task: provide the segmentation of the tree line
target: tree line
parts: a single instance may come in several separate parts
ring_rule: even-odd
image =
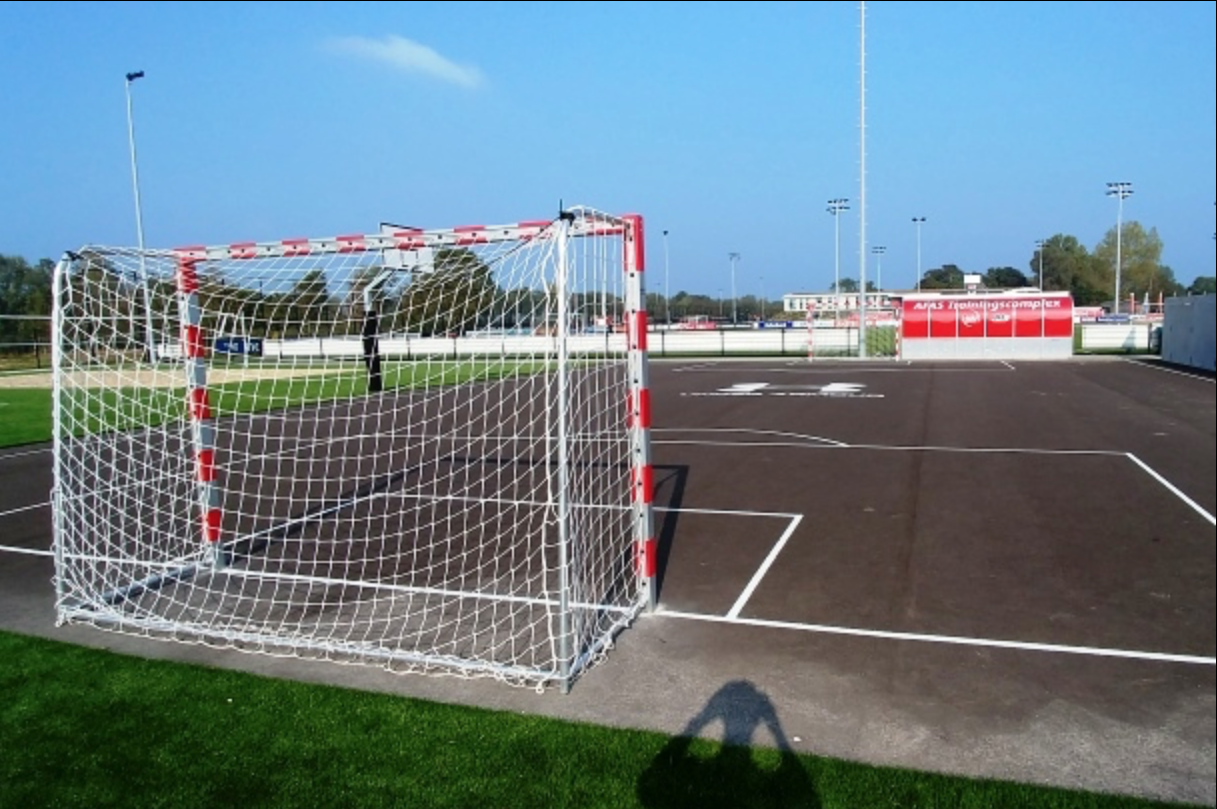
[[[419,276],[401,291],[379,297],[382,333],[449,334],[480,328],[537,328],[554,319],[552,296],[545,290],[503,290],[495,286],[490,268],[468,250],[450,250],[437,255],[438,271]],[[357,322],[363,318],[362,287],[373,282],[379,268],[369,266],[356,275],[342,295],[329,288],[322,270],[306,271],[287,288],[267,292],[260,286],[229,284],[219,276],[200,289],[200,304],[210,328],[226,328],[238,318],[245,333],[287,339],[332,333],[338,322]],[[1074,236],[1060,233],[1042,241],[1029,258],[1026,272],[1010,266],[991,267],[979,274],[985,288],[1039,287],[1047,291],[1069,291],[1078,306],[1110,305],[1114,290],[1118,230],[1112,227],[1091,251]],[[0,254],[0,352],[48,343],[54,262],[44,258],[32,264],[22,257]],[[126,341],[139,342],[140,320],[165,321],[173,316],[175,287],[166,280],[150,283],[144,296],[130,294],[138,279],[115,270],[103,258],[84,256],[87,269],[72,283],[93,285],[94,307],[109,307],[97,337],[101,341],[121,334]],[[1119,229],[1120,301],[1217,292],[1216,276],[1198,276],[1186,287],[1161,260],[1164,245],[1157,231],[1132,219]],[[734,298],[681,291],[670,299],[648,292],[647,305],[653,321],[701,315],[724,320],[772,317],[781,312],[781,303],[750,295]],[[962,289],[966,271],[952,263],[925,270],[918,284],[922,290]],[[568,307],[577,321],[590,323],[603,313],[620,311],[621,301],[574,294]],[[856,279],[842,278],[839,291],[852,294],[860,289]],[[867,280],[867,290],[875,291],[875,282]]]
[[[360,336],[370,309],[376,313],[379,335],[449,336],[482,329],[552,330],[558,316],[552,286],[504,288],[497,284],[491,267],[479,256],[464,248],[437,249],[432,265],[425,270],[395,273],[374,262],[341,274],[317,267],[259,274],[255,267],[240,275],[226,274],[223,268],[201,266],[196,294],[202,332],[212,338],[220,335],[280,339]],[[83,342],[102,361],[104,352],[148,353],[149,347],[177,342],[181,318],[175,278],[162,267],[145,275],[130,256],[119,258],[86,249],[75,256],[73,269],[62,282],[65,315],[74,323],[73,339]],[[18,351],[49,343],[54,263],[46,259],[33,266],[21,257],[0,256],[0,351]],[[574,329],[592,328],[596,323],[619,322],[624,303],[619,296],[603,292],[575,291],[567,297],[567,318]]]
[[[993,267],[980,274],[984,287],[1002,289],[1040,286],[1045,291],[1069,291],[1078,306],[1110,305],[1114,292],[1118,234],[1120,259],[1120,298],[1123,303],[1131,296],[1138,300],[1217,292],[1217,276],[1198,276],[1186,286],[1177,279],[1171,267],[1162,263],[1163,243],[1155,228],[1146,229],[1136,220],[1123,224],[1119,232],[1112,227],[1092,252],[1073,235],[1057,234],[1043,241],[1032,254],[1025,272],[1011,266]],[[924,290],[963,288],[965,271],[952,263],[923,272],[919,287]]]

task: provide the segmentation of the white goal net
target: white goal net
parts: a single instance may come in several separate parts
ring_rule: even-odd
[[[383,224],[376,234],[162,250],[87,247],[64,255],[55,275],[54,541],[57,617],[62,621],[257,652],[382,665],[391,670],[490,676],[513,684],[566,687],[607,652],[616,634],[654,601],[654,566],[641,218],[575,208],[550,221],[429,231]]]

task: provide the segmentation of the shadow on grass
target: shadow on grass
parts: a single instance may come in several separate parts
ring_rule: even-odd
[[[637,781],[637,794],[640,804],[651,809],[743,809],[747,807],[816,809],[821,804],[813,782],[803,762],[790,746],[770,700],[748,680],[736,680],[723,685],[679,735],[668,742]],[[715,725],[721,728],[721,742],[702,736]]]

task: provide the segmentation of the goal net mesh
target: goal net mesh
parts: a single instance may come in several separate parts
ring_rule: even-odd
[[[638,443],[627,415],[631,370],[639,360],[625,329],[631,298],[622,256],[628,221],[579,207],[550,222],[429,231],[386,225],[372,235],[164,250],[87,247],[65,256],[56,273],[54,552],[58,619],[126,632],[266,653],[381,665],[392,670],[488,676],[524,686],[569,681],[601,657],[646,603],[635,550],[639,506],[633,490]]]

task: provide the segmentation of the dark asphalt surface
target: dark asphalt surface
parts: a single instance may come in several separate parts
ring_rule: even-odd
[[[1217,407],[1213,380],[1139,362],[1112,360],[1030,363],[898,364],[767,359],[743,362],[655,362],[652,371],[658,526],[662,534],[660,608],[623,633],[608,658],[585,675],[567,695],[513,688],[494,682],[393,674],[373,668],[281,659],[117,635],[85,627],[55,627],[50,546],[51,453],[47,446],[0,449],[0,628],[130,653],[349,687],[678,734],[711,705],[721,721],[698,727],[696,733],[873,763],[1214,805],[1217,621]],[[741,720],[771,710],[780,722],[775,731]]]

